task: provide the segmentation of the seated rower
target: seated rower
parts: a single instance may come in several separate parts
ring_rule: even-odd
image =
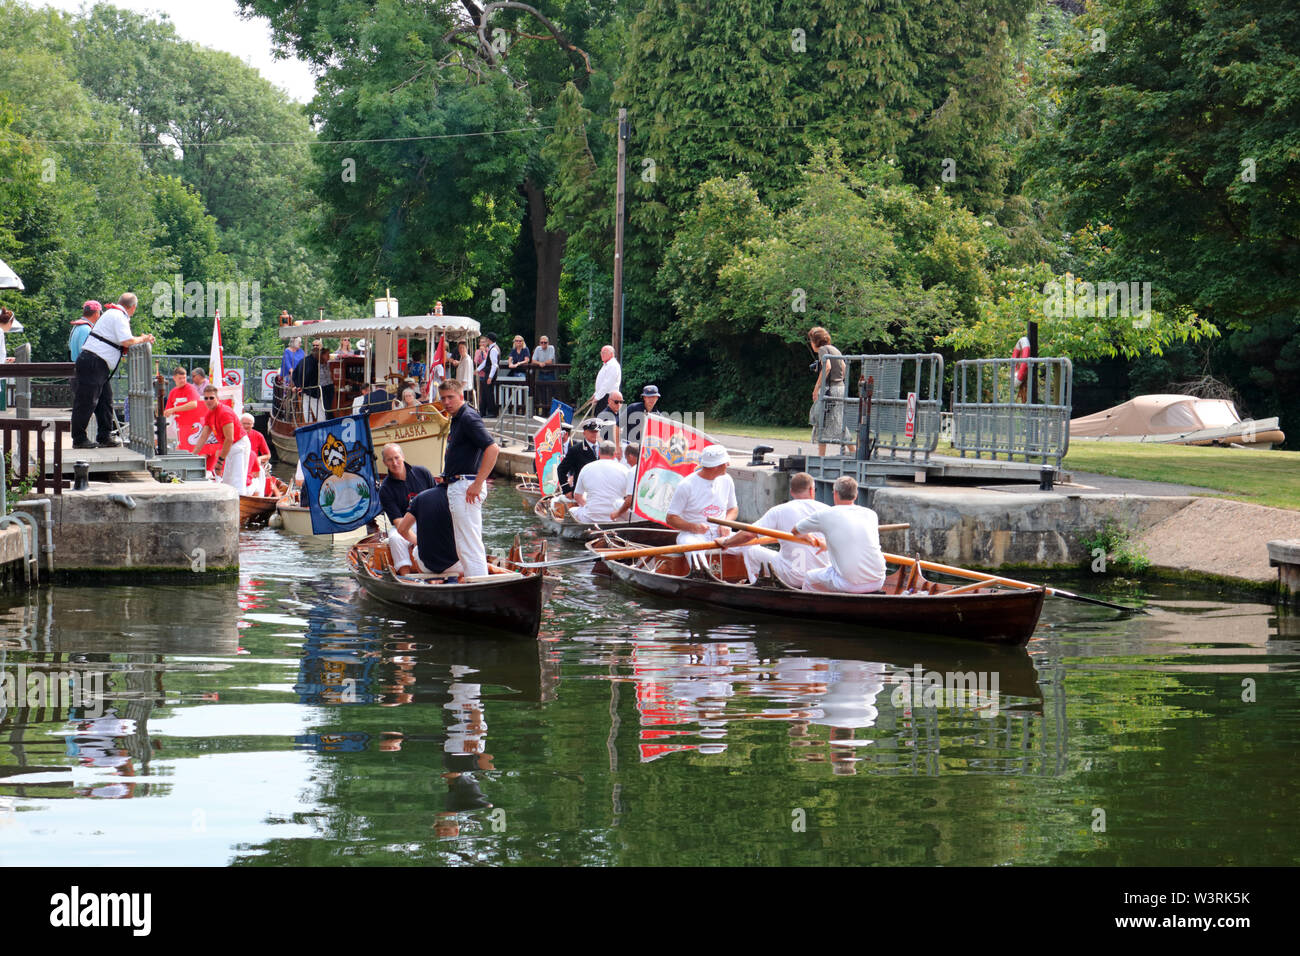
[[[820,542],[810,536],[809,532],[820,532],[825,538],[830,557],[830,566],[807,570],[802,590],[842,593],[870,593],[881,590],[886,576],[885,562],[879,540],[877,515],[873,510],[856,505],[858,490],[857,481],[849,476],[840,476],[833,485],[835,507],[818,511],[800,520],[794,527],[794,533],[811,546],[820,547]]]
[[[574,495],[577,506],[571,512],[575,520],[586,523],[610,522],[624,501],[627,482],[627,467],[618,460],[617,446],[611,441],[601,441],[598,447],[599,459],[583,467],[577,478]]]
[[[678,531],[676,544],[690,544],[706,542],[725,536],[728,530],[705,519],[714,517],[734,520],[739,513],[733,480],[726,474],[729,458],[726,448],[718,443],[704,448],[700,454],[699,468],[677,485],[670,502],[666,519],[668,526]]]
[[[799,591],[804,586],[806,573],[811,569],[826,567],[829,562],[825,552],[814,547],[782,540],[779,552],[755,545],[744,547],[742,553],[750,582],[754,583],[762,572],[773,574],[788,587]],[[772,507],[754,523],[759,526],[791,534],[796,526],[805,517],[827,510],[828,506],[814,499],[815,487],[813,477],[804,471],[792,475],[789,481],[790,500]],[[723,540],[722,546],[728,548],[745,546],[757,538],[757,534],[740,530]]]
[[[391,525],[397,523],[407,512],[411,503],[418,494],[433,487],[436,481],[429,469],[418,465],[409,465],[405,462],[402,446],[397,443],[388,443],[381,449],[381,456],[387,472],[379,488],[379,502]]]
[[[635,489],[639,464],[639,443],[630,443],[624,447],[624,462],[628,469],[627,482],[625,487],[623,503],[613,516],[613,521],[630,520],[633,507]]]
[[[399,520],[388,537],[388,544],[395,572],[400,575],[414,572],[463,576],[463,570],[458,555],[446,484],[439,484],[419,493],[411,502],[409,511]]]

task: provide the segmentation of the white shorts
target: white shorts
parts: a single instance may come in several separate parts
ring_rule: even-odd
[[[846,583],[832,564],[822,568],[807,570],[802,590],[807,591],[814,591],[834,593],[854,593],[861,594],[872,593],[880,590],[884,583],[884,579],[874,582],[869,582],[865,585],[859,585]]]

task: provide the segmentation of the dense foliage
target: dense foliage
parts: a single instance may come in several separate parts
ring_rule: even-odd
[[[808,327],[824,324],[844,351],[939,350],[950,356],[1006,354],[1029,321],[1038,321],[1041,352],[1072,357],[1081,383],[1104,378],[1114,392],[1167,390],[1190,380],[1221,379],[1251,413],[1300,419],[1300,108],[1300,11],[1264,0],[1133,0],[898,3],[893,0],[554,0],[538,3],[240,0],[245,14],[267,18],[281,48],[310,62],[318,72],[317,99],[303,111],[230,56],[179,42],[169,24],[100,6],[70,18],[1,0],[0,14],[0,253],[25,276],[30,293],[3,299],[18,307],[42,353],[52,358],[78,301],[171,278],[260,280],[264,315],[323,307],[333,315],[390,286],[410,311],[440,300],[498,332],[553,336],[583,394],[611,329],[617,110],[629,112],[624,386],[659,383],[671,407],[774,422],[803,420]],[[142,324],[192,348],[206,336],[202,321],[149,310]],[[1130,312],[1115,309],[1118,285],[1133,292]]]

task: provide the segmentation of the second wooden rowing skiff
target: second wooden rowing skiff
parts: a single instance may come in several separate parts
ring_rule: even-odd
[[[489,574],[482,577],[450,582],[441,575],[396,575],[391,566],[387,548],[380,535],[372,535],[355,544],[348,553],[349,569],[365,593],[379,600],[454,621],[495,628],[521,636],[537,638],[543,605],[555,583],[555,578],[536,570],[516,568],[515,561],[520,560],[518,543],[510,559],[501,560],[489,555]],[[545,560],[545,549],[543,545],[526,556],[531,561]]]
[[[701,552],[709,556],[705,567],[693,566],[685,554],[602,562],[616,578],[644,591],[676,599],[687,599],[731,609],[788,616],[886,631],[936,635],[995,644],[1018,646],[1026,644],[1034,632],[1045,597],[1044,589],[1011,590],[983,587],[948,596],[944,593],[957,587],[925,579],[919,567],[901,567],[889,575],[882,591],[872,594],[834,594],[793,590],[776,581],[751,585],[747,581],[743,558],[739,551]],[[676,533],[661,529],[622,529],[616,534],[611,531],[588,542],[586,546],[598,559],[603,549],[672,544]]]

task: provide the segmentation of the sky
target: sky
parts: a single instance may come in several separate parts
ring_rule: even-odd
[[[288,94],[294,100],[305,103],[314,96],[314,80],[307,65],[295,59],[277,60],[273,58],[269,24],[263,19],[246,20],[239,18],[236,0],[110,0],[113,6],[144,14],[166,13],[181,38],[234,54]],[[94,5],[78,0],[26,0],[33,7],[46,6],[75,13],[83,6]]]

